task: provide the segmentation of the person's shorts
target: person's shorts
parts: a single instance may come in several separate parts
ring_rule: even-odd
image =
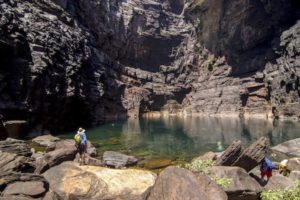
[[[264,177],[264,176],[271,177],[272,175],[272,170],[268,170],[264,171],[266,170],[261,170],[261,176]]]
[[[87,145],[83,144],[79,143],[81,144],[77,144],[77,148],[80,155],[82,155],[82,154],[87,152]]]

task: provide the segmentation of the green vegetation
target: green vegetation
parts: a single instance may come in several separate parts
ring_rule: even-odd
[[[32,141],[28,141],[27,144],[32,148],[36,151],[34,152],[45,152],[46,148],[46,147],[41,145],[37,143]]]
[[[293,188],[284,190],[273,190],[263,191],[261,194],[261,199],[264,200],[300,200],[300,180],[297,180],[295,183]]]
[[[217,176],[213,176],[212,178],[217,184],[219,186],[222,188],[226,188],[227,187],[231,184],[232,180],[229,178],[225,177],[221,178]]]
[[[185,168],[191,171],[203,174],[208,176],[217,183],[217,185],[223,188],[225,188],[230,185],[232,180],[230,178],[224,177],[222,178],[214,175],[210,173],[210,169],[215,163],[214,161],[210,160],[195,160],[190,163],[185,165]]]
[[[212,58],[208,60],[208,62],[207,66],[209,71],[212,71],[215,64],[217,60],[216,58]]]
[[[209,174],[209,169],[214,165],[214,161],[210,160],[196,160],[192,161],[192,162],[185,165],[185,168],[191,171],[207,175]]]

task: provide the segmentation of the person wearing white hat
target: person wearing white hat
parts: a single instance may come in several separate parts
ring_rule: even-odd
[[[85,164],[85,154],[87,150],[87,138],[85,132],[86,131],[82,128],[79,128],[76,135],[75,136],[75,142],[76,140],[78,150],[80,155],[79,164],[82,165],[80,164]]]

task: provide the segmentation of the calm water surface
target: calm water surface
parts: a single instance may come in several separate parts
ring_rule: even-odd
[[[208,151],[214,151],[219,152],[224,150],[234,139],[240,139],[245,147],[262,136],[266,136],[269,140],[272,147],[273,146],[288,140],[300,137],[300,122],[284,122],[278,121],[272,122],[259,119],[253,119],[243,120],[236,118],[191,117],[164,117],[155,119],[131,119],[124,121],[108,124],[92,129],[86,131],[88,139],[96,146],[100,155],[107,150],[117,151],[144,158],[143,162],[160,161],[171,161],[177,163],[187,161]],[[73,138],[74,133],[70,133],[59,136],[63,138]]]

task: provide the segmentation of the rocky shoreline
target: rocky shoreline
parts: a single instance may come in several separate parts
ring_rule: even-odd
[[[241,145],[240,141],[235,141],[221,154],[209,152],[192,160],[194,161],[214,160],[214,165],[209,170],[211,174],[220,178],[230,178],[230,184],[225,187],[218,186],[214,179],[204,174],[177,166],[168,166],[158,174],[145,170],[126,167],[135,165],[140,161],[134,157],[115,152],[107,151],[102,156],[102,161],[94,158],[97,154],[95,147],[89,141],[88,150],[88,158],[85,165],[79,166],[77,153],[73,140],[61,140],[50,135],[44,135],[33,139],[32,141],[43,147],[42,152],[29,147],[28,142],[9,138],[4,141],[0,141],[0,200],[30,200],[34,199],[51,200],[111,199],[120,200],[165,200],[169,199],[180,200],[188,199],[219,200],[260,200],[261,191],[290,188],[294,181],[300,179],[300,138],[285,142],[270,149],[266,138],[262,137],[245,149]],[[289,177],[284,177],[275,171],[269,182],[261,182],[259,172],[258,165],[266,153],[271,152],[289,159],[288,167],[291,171]]]

